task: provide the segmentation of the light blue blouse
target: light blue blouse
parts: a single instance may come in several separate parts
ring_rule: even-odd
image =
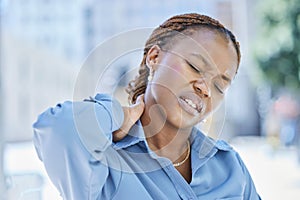
[[[190,137],[191,147],[192,181],[188,183],[174,167],[169,159],[157,156],[149,147],[145,139],[143,130],[139,120],[124,139],[116,143],[112,143],[112,132],[118,129],[123,121],[124,117],[121,105],[115,100],[104,94],[99,94],[94,98],[80,102],[73,102],[67,101],[47,110],[39,116],[37,122],[34,123],[34,143],[39,157],[43,162],[50,178],[59,191],[62,197],[67,200],[85,200],[108,199],[124,200],[131,199],[144,200],[151,199],[160,200],[169,199],[173,200],[180,199],[195,199],[212,200],[216,199],[237,200],[255,200],[260,199],[249,173],[239,155],[225,141],[215,141],[207,137],[197,129],[193,129]]]

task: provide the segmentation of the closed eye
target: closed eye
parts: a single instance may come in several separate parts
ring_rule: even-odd
[[[196,67],[192,64],[186,60],[186,62],[189,66],[191,68],[196,72],[198,73],[202,73],[202,69],[201,71],[200,69]]]
[[[225,91],[222,86],[221,86],[217,83],[215,81],[214,85],[216,89],[217,89],[219,93],[224,94],[225,94]]]

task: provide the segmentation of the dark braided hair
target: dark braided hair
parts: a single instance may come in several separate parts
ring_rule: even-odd
[[[238,58],[238,67],[239,65],[241,56],[240,51],[240,46],[232,32],[226,28],[218,21],[212,18],[207,16],[194,13],[184,14],[174,16],[165,21],[165,22],[154,30],[147,41],[144,48],[143,57],[138,73],[138,75],[134,80],[130,81],[126,90],[129,95],[128,99],[130,103],[134,103],[139,95],[144,94],[147,86],[149,73],[149,69],[146,65],[146,60],[147,54],[150,49],[153,45],[158,45],[161,49],[166,49],[170,48],[171,40],[181,33],[191,35],[197,30],[202,27],[210,29],[216,31],[221,34],[227,39],[232,42],[236,50]]]

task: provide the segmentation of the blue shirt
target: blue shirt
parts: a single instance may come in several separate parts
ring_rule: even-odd
[[[112,143],[112,132],[118,130],[124,119],[122,108],[118,102],[107,95],[99,94],[94,98],[88,101],[76,102],[67,101],[47,110],[39,116],[37,122],[34,123],[34,143],[39,157],[43,162],[50,178],[59,191],[63,198],[69,200],[73,199],[78,200],[114,199],[119,200],[135,199],[142,200],[155,199],[160,200],[169,199],[173,200],[180,199],[195,199],[212,200],[216,199],[237,200],[253,200],[260,199],[249,173],[239,155],[225,141],[215,141],[207,137],[194,127],[190,136],[191,148],[191,158],[192,178],[190,184],[186,181],[167,158],[157,156],[148,146],[140,121],[137,122],[126,137],[117,143]]]

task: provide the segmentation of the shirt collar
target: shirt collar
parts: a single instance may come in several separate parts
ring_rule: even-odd
[[[195,127],[193,127],[190,139],[192,145],[192,149],[196,152],[197,152],[198,158],[202,159],[205,158],[209,158],[213,156],[218,150],[221,150],[226,151],[231,149],[231,147],[225,142],[220,140],[216,141],[213,139],[203,134],[200,130]],[[140,142],[144,142],[146,147],[149,148],[146,141],[143,128],[140,120],[138,120],[130,130],[128,134],[125,138],[120,141],[116,143],[114,143],[114,147],[117,149],[122,149],[136,144]]]
[[[206,163],[216,154],[220,151],[228,151],[233,148],[230,146],[225,142],[221,140],[217,140],[217,141],[205,135],[198,129],[194,127],[191,134],[192,148],[191,154],[192,164],[192,169],[193,177],[197,170]]]

